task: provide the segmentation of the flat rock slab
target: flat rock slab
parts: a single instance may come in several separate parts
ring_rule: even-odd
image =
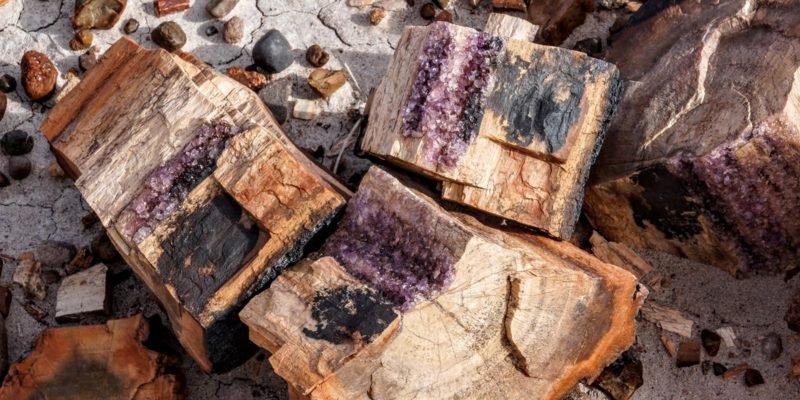
[[[109,299],[106,285],[108,268],[103,264],[98,264],[86,270],[71,275],[63,279],[57,293],[56,312],[55,316],[56,320],[62,322],[76,319],[84,315],[107,314],[109,310]]]
[[[140,314],[127,319],[112,320],[103,325],[96,325],[48,329],[40,335],[31,354],[11,367],[0,389],[0,397],[7,399],[35,399],[39,398],[82,399],[158,399],[171,400],[184,398],[181,377],[163,372],[169,361],[164,355],[145,348],[142,343],[149,335],[149,326]]]

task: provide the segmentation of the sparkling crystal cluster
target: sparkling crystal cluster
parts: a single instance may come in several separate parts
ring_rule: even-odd
[[[469,34],[463,42],[455,43],[450,26],[444,22],[432,25],[430,34],[418,60],[419,67],[407,105],[402,111],[404,136],[425,137],[425,151],[429,161],[438,166],[453,167],[464,153],[469,143],[473,140],[480,121],[488,92],[494,84],[494,70],[504,45],[502,39],[477,31]]]
[[[217,159],[225,148],[229,140],[240,132],[237,128],[223,121],[216,121],[211,123],[205,123],[195,131],[195,136],[182,150],[178,155],[153,171],[148,177],[143,190],[129,205],[123,213],[130,212],[134,215],[125,221],[122,233],[137,243],[145,239],[152,231],[158,223],[177,210],[192,189],[203,179],[210,175]]]
[[[771,268],[783,264],[782,258],[793,259],[800,257],[800,220],[797,216],[797,210],[785,205],[800,203],[800,182],[797,178],[797,171],[800,164],[800,154],[788,143],[781,140],[782,135],[775,133],[788,129],[773,120],[758,126],[743,140],[716,150],[704,157],[691,161],[692,171],[696,178],[695,182],[701,182],[704,187],[696,188],[707,193],[706,198],[712,204],[711,211],[724,210],[711,215],[712,222],[720,226],[720,231],[732,236],[727,238],[737,245],[737,251],[749,265]]]
[[[351,200],[338,229],[326,243],[322,253],[334,257],[350,274],[380,291],[383,296],[404,311],[409,309],[416,299],[427,297],[446,287],[452,279],[455,260],[447,247],[433,239],[437,236],[435,224],[423,223],[431,217],[424,215],[403,215],[421,222],[416,224],[410,224],[391,210],[367,188],[362,187]],[[401,204],[392,207],[402,209]]]

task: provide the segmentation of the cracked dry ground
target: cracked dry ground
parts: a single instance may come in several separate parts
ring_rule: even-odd
[[[204,32],[211,24],[222,30],[222,22],[210,19],[205,12],[206,0],[196,0],[188,11],[159,18],[155,16],[152,2],[129,2],[119,24],[107,31],[95,31],[95,43],[103,51],[122,36],[122,24],[129,18],[137,18],[141,27],[131,37],[151,48],[149,32],[166,19],[178,22],[187,34],[186,49],[221,71],[230,66],[244,67],[251,64],[252,44],[269,29],[279,29],[292,45],[295,63],[280,75],[293,79],[293,98],[315,98],[305,81],[311,68],[303,56],[306,48],[317,43],[331,52],[330,68],[349,67],[355,79],[334,94],[324,106],[323,115],[312,121],[288,120],[283,128],[304,149],[325,148],[324,165],[333,165],[352,125],[351,110],[363,108],[368,88],[377,86],[389,63],[393,49],[405,25],[424,23],[419,17],[420,2],[414,7],[391,11],[379,27],[370,26],[366,10],[348,7],[345,1],[288,0],[284,1],[242,0],[231,14],[244,18],[245,32],[240,45],[225,45],[220,34],[208,38]],[[723,381],[711,375],[702,375],[700,368],[676,369],[659,342],[660,329],[642,320],[637,340],[644,369],[644,386],[636,392],[633,399],[777,399],[800,398],[800,385],[786,377],[792,355],[800,354],[800,341],[794,340],[782,320],[791,292],[799,287],[798,279],[784,285],[779,277],[757,277],[741,282],[715,269],[655,252],[643,252],[643,256],[670,278],[667,286],[650,297],[685,312],[702,328],[733,327],[743,346],[726,350],[718,358],[729,366],[746,362],[761,370],[767,384],[747,389],[741,381]],[[16,92],[9,94],[9,107],[0,125],[0,133],[20,128],[35,137],[35,145],[30,157],[33,163],[33,175],[0,190],[0,254],[13,256],[34,249],[47,240],[67,242],[80,247],[88,245],[102,230],[98,223],[85,229],[82,219],[90,210],[69,179],[51,177],[46,169],[54,159],[37,128],[53,102],[30,103],[19,84]],[[75,0],[12,0],[0,9],[0,73],[19,77],[19,61],[26,50],[41,50],[53,60],[61,73],[78,66],[79,52],[70,51],[68,43],[73,33],[70,20]],[[215,399],[286,398],[286,385],[271,370],[262,351],[236,370],[223,374],[205,374],[184,354],[183,366],[191,399]],[[13,288],[14,297],[7,323],[10,361],[14,362],[30,352],[35,338],[46,327],[59,325],[53,318],[58,281],[48,284],[46,299],[35,303],[49,315],[37,322],[24,308],[24,295],[18,287]],[[124,265],[115,265],[112,292],[112,317],[123,317],[137,312],[164,317],[143,285]],[[565,42],[568,46],[608,28],[615,21],[612,13],[599,10]],[[486,0],[475,12],[463,1],[454,2],[457,24],[475,27],[483,26],[490,10]],[[784,337],[784,352],[777,360],[769,361],[759,351],[760,338],[773,331]],[[347,149],[338,170],[345,181],[368,164]],[[6,260],[0,283],[9,286],[16,264]],[[81,323],[100,323],[103,319],[89,318]],[[6,171],[6,159],[0,160],[0,170]],[[60,75],[58,87],[65,83]]]

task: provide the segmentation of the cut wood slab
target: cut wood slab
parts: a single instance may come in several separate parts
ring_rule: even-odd
[[[293,145],[255,93],[188,54],[174,55],[161,50],[147,50],[125,37],[113,45],[84,79],[51,110],[41,127],[59,161],[98,216],[115,247],[163,305],[180,342],[205,371],[223,371],[238,365],[256,349],[246,340],[247,330],[235,316],[247,300],[292,262],[301,256],[304,245],[337,214],[350,194],[346,188],[312,162]]]
[[[21,400],[50,399],[82,400],[89,399],[126,399],[135,400],[156,399],[171,400],[184,398],[182,377],[164,371],[176,361],[171,361],[164,355],[147,349],[142,343],[149,336],[149,326],[141,314],[129,318],[110,321],[103,325],[49,328],[40,335],[31,354],[20,362],[12,365],[0,391],[0,398]]]
[[[796,27],[800,17],[800,9],[794,1],[755,2],[750,0],[712,1],[650,1],[631,16],[628,25],[612,38],[606,59],[618,65],[626,89],[600,155],[586,197],[586,211],[593,225],[609,240],[666,252],[717,266],[733,274],[762,271],[782,272],[797,267],[800,259],[800,143],[797,94],[800,60]]]
[[[272,353],[269,360],[276,373],[286,379],[295,398],[326,399],[450,399],[527,398],[558,399],[582,379],[592,379],[634,341],[635,315],[646,293],[629,272],[602,262],[569,244],[527,234],[506,233],[490,228],[465,215],[448,213],[426,195],[405,185],[384,170],[374,167],[366,174],[337,229],[317,254],[284,271],[267,289],[252,299],[239,315],[250,328],[250,340]]]
[[[614,66],[581,53],[498,36],[438,21],[426,27],[410,27],[405,29],[388,70],[373,99],[368,126],[361,143],[362,151],[442,181],[442,198],[541,229],[555,237],[570,238],[582,205],[584,183],[603,138],[607,123],[615,108],[619,88],[618,74]],[[488,31],[498,31],[490,25]]]
[[[62,322],[73,320],[85,315],[108,314],[110,306],[110,301],[107,289],[107,265],[99,264],[91,268],[71,275],[63,279],[57,293],[56,312],[55,317],[57,321]]]

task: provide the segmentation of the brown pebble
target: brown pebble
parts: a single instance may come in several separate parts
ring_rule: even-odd
[[[693,341],[683,342],[678,346],[676,364],[678,368],[693,366],[699,364],[701,355],[700,345],[697,341]]]
[[[58,74],[58,70],[49,58],[45,54],[31,50],[24,54],[21,62],[22,80],[23,87],[28,96],[35,101],[42,100],[52,95],[55,90]]]
[[[717,355],[719,351],[722,339],[720,335],[713,331],[704,328],[701,332],[701,339],[703,347],[708,355],[713,357]]]
[[[132,34],[138,31],[140,25],[138,21],[139,20],[133,19],[135,18],[131,18],[126,21],[126,22],[123,29],[126,34]]]
[[[83,54],[79,58],[79,66],[81,70],[85,72],[89,70],[97,64],[97,58],[98,48],[95,46],[93,46]]]
[[[379,8],[375,8],[369,11],[369,20],[370,24],[374,26],[377,25],[384,19],[385,15],[385,11]]]
[[[7,97],[4,93],[0,92],[0,122],[3,118],[7,107]]]
[[[47,313],[40,307],[35,304],[30,302],[26,302],[23,307],[29,315],[41,323],[47,317]]]
[[[436,9],[433,3],[427,3],[421,7],[420,11],[420,15],[423,19],[428,20],[432,20],[436,15]]]
[[[449,11],[445,10],[443,10],[436,15],[433,20],[435,22],[441,21],[446,22],[452,23],[453,21],[453,16]]]
[[[88,48],[92,44],[93,40],[93,33],[89,30],[80,30],[75,33],[74,37],[70,40],[69,45],[72,50],[80,50]]]
[[[244,33],[244,23],[243,19],[237,16],[234,16],[224,24],[223,33],[223,39],[226,43],[233,44],[237,43],[242,40]]]
[[[9,175],[12,179],[19,180],[24,179],[30,175],[32,168],[31,162],[27,157],[23,156],[11,156],[8,160],[8,171]]]
[[[156,0],[154,5],[155,7],[155,12],[158,17],[161,17],[170,14],[181,12],[189,8],[189,0]]]
[[[182,48],[186,42],[186,36],[182,28],[176,23],[172,21],[168,21],[163,23],[162,23],[151,32],[151,38],[154,43],[168,51],[173,52]]]
[[[264,74],[254,71],[248,71],[239,67],[231,67],[226,70],[226,74],[230,77],[254,91],[257,92],[267,84],[267,79]]]
[[[329,97],[345,84],[347,80],[347,74],[342,70],[333,71],[320,68],[317,68],[311,72],[308,78],[308,84],[319,94],[324,97]]]
[[[314,44],[308,48],[306,54],[306,58],[309,63],[315,67],[321,67],[325,65],[329,60],[329,55],[320,45]]]
[[[48,167],[48,173],[51,177],[58,178],[65,177],[66,175],[64,171],[59,164],[55,161],[53,161]]]
[[[763,384],[765,383],[764,379],[762,375],[758,370],[753,369],[749,369],[745,372],[744,379],[746,386],[750,387]]]
[[[8,316],[11,302],[12,298],[12,292],[8,286],[0,286],[0,313],[4,318]]]
[[[713,372],[715,376],[720,376],[724,374],[727,370],[727,367],[726,367],[722,364],[715,362],[712,365]]]

